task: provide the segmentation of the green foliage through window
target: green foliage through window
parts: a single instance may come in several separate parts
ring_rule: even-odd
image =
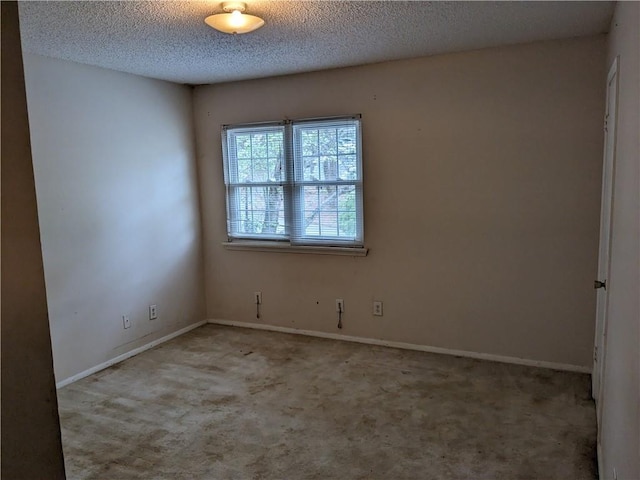
[[[347,244],[362,244],[362,183],[359,118],[345,118],[280,124],[227,127],[223,130],[223,150],[228,210],[228,231],[230,238],[289,239],[298,243]],[[287,148],[286,139],[291,139],[291,143]]]

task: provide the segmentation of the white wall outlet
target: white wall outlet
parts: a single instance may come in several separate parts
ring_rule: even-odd
[[[344,300],[342,299],[336,299],[336,312],[344,312]]]
[[[262,304],[262,296],[261,292],[254,292],[254,303],[259,305]]]
[[[157,309],[157,305],[154,304],[149,306],[149,320],[153,320],[158,318]]]
[[[383,316],[383,302],[381,301],[374,301],[373,304],[373,315],[376,316]]]
[[[126,329],[130,328],[131,326],[131,324],[129,316],[125,315],[123,315],[122,318],[123,324],[123,328]]]

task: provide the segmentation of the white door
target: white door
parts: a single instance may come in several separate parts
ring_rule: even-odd
[[[602,190],[598,274],[594,285],[597,293],[597,305],[593,371],[592,378],[592,394],[596,402],[598,421],[600,425],[600,416],[602,409],[601,394],[604,381],[604,366],[606,359],[607,313],[608,294],[607,285],[609,274],[611,226],[615,156],[615,150],[618,73],[618,58],[615,58],[608,75],[606,100]]]

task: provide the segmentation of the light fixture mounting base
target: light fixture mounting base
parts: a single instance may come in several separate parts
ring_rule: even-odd
[[[238,11],[242,13],[246,10],[246,5],[244,2],[232,1],[222,2],[222,7],[224,11],[230,13],[228,12]]]

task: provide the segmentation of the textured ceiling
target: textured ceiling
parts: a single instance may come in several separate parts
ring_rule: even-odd
[[[24,51],[181,83],[203,84],[287,74],[525,42],[581,36],[606,32],[613,12],[613,2],[447,2],[403,1],[286,1],[247,0],[247,13],[264,17],[266,25],[254,33],[233,36],[217,32],[204,24],[205,16],[223,11],[219,1],[20,1],[20,17]]]

